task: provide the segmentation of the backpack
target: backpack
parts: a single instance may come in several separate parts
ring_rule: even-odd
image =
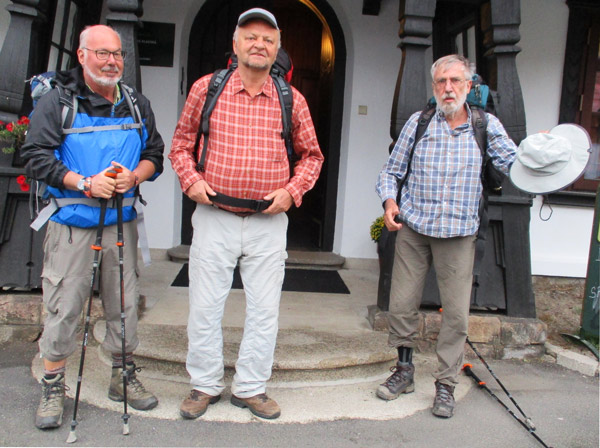
[[[284,49],[280,48],[270,73],[277,91],[282,112],[282,137],[285,143],[290,169],[291,177],[296,156],[294,152],[291,132],[292,122],[293,100],[292,90],[290,84],[293,67],[290,57]],[[208,88],[206,99],[201,112],[201,119],[196,138],[194,148],[195,159],[199,161],[196,166],[197,171],[205,172],[205,161],[207,150],[210,117],[219,97],[232,74],[238,65],[236,54],[231,56],[227,69],[217,70],[212,76]],[[199,143],[202,135],[204,139],[203,147],[198,157]]]

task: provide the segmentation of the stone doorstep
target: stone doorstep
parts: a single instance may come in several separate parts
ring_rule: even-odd
[[[495,314],[477,313],[472,312],[469,316],[469,339],[482,356],[497,359],[525,358],[540,357],[545,354],[545,348],[547,325],[538,319],[509,317]],[[437,311],[420,311],[419,316],[418,339],[417,345],[419,350],[425,352],[430,352],[434,351],[441,324],[442,314]],[[388,332],[387,313],[380,310],[377,306],[368,306],[368,319],[373,329]],[[465,354],[467,358],[477,357],[467,344]]]
[[[273,364],[272,381],[288,385],[309,382],[314,383],[329,384],[341,381],[364,381],[368,379],[385,377],[397,357],[397,351],[387,346],[387,334],[367,330],[342,333],[327,332],[305,329],[279,329]],[[151,375],[157,378],[189,378],[185,367],[188,345],[186,325],[169,325],[141,323],[137,326],[140,343],[134,354],[140,366],[144,366]],[[243,333],[243,328],[223,327],[223,352],[225,372],[226,377],[230,377],[234,372]],[[106,333],[106,325],[100,320],[94,327],[94,340],[101,345]]]

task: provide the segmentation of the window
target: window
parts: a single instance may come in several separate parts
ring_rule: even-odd
[[[102,0],[56,0],[54,14],[54,20],[51,27],[50,36],[50,44],[47,67],[48,70],[66,70],[74,67],[78,64],[76,52],[79,44],[79,33],[88,25],[99,23],[99,19],[102,5]]]
[[[600,181],[600,50],[599,46],[600,30],[600,6],[594,0],[581,0],[583,1],[569,3],[569,24],[566,47],[559,123],[576,123],[588,130],[592,143],[592,152],[588,166],[582,177],[564,191],[551,195],[551,201],[558,204],[594,206],[595,195]]]

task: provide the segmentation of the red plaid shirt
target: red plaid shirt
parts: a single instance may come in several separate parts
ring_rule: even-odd
[[[277,91],[271,77],[267,78],[261,92],[252,98],[244,88],[237,69],[226,84],[210,117],[210,128],[204,173],[197,172],[193,151],[203,105],[205,101],[209,82],[212,75],[207,75],[195,82],[189,94],[175,131],[169,157],[184,192],[194,183],[203,179],[217,192],[233,197],[258,200],[277,189],[284,188],[290,193],[296,206],[300,206],[304,194],[313,187],[319,175],[323,160],[306,100],[297,90],[293,88],[292,138],[295,152],[300,159],[296,163],[293,176],[290,180],[288,156],[282,136],[282,113]],[[199,151],[203,148],[203,137],[200,138]],[[233,211],[241,209],[222,206]]]

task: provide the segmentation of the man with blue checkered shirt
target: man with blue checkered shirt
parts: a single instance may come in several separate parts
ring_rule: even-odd
[[[479,203],[482,197],[481,169],[482,157],[471,122],[471,110],[465,100],[471,88],[472,73],[469,61],[460,55],[449,55],[437,60],[431,67],[432,86],[437,105],[437,109],[427,129],[415,146],[408,176],[406,175],[417,128],[420,111],[413,114],[404,127],[387,162],[380,173],[376,188],[385,209],[384,220],[388,231],[398,231],[396,242],[388,317],[389,327],[389,345],[398,349],[399,360],[392,370],[393,374],[377,389],[377,396],[384,400],[395,400],[400,394],[414,392],[414,368],[412,354],[418,329],[419,317],[418,312],[426,276],[432,263],[435,269],[443,312],[442,323],[437,342],[438,367],[434,374],[436,391],[432,411],[438,417],[450,418],[455,410],[454,390],[462,364],[467,333],[476,237],[479,226]],[[507,174],[515,158],[516,147],[497,118],[487,113],[487,152],[496,168]],[[407,176],[405,181],[397,203],[399,182]]]

